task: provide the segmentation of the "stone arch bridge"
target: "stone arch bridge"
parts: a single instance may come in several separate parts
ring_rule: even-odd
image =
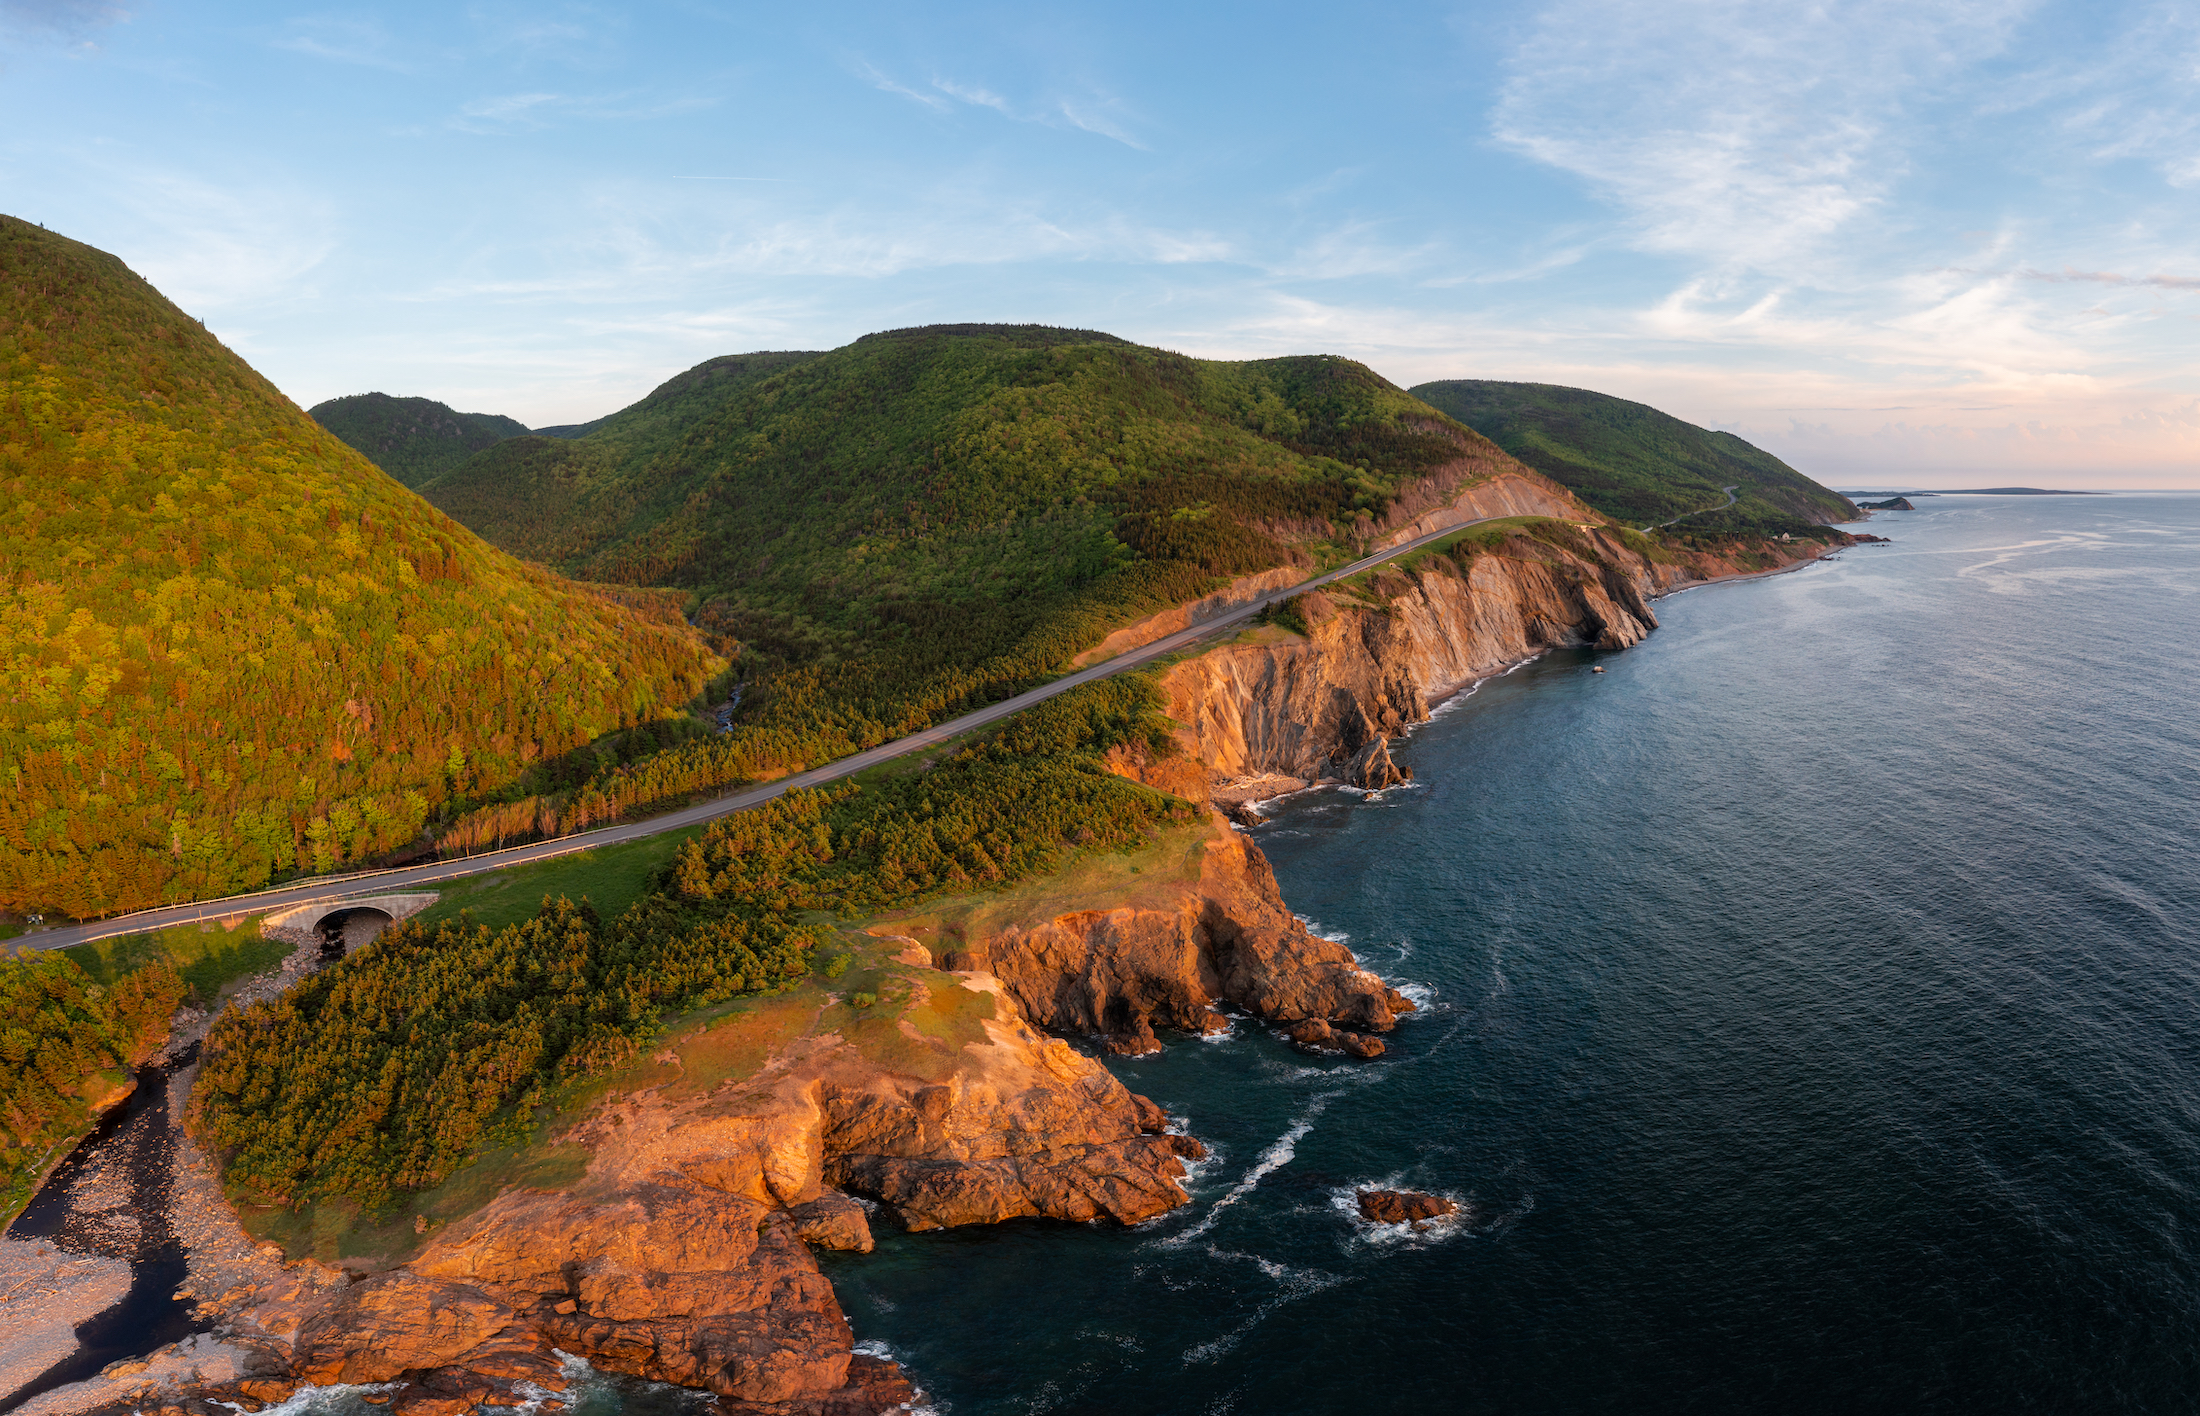
[[[341,955],[373,939],[385,926],[423,911],[440,897],[435,891],[331,897],[288,908],[263,919],[260,932],[267,937],[320,943],[325,953]]]

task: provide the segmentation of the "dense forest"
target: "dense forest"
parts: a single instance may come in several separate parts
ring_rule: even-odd
[[[404,924],[274,1001],[229,1014],[214,1029],[194,1098],[194,1125],[203,1141],[226,1156],[228,1183],[262,1203],[345,1196],[375,1210],[438,1183],[485,1144],[520,1137],[558,1085],[633,1056],[671,1014],[733,998],[789,988],[809,971],[816,938],[804,912],[870,913],[947,892],[1005,885],[1052,869],[1073,852],[1134,847],[1161,825],[1194,819],[1190,805],[1106,772],[1100,757],[1112,745],[1138,739],[1153,753],[1172,750],[1151,679],[1131,676],[1082,687],[1043,704],[924,772],[784,796],[764,808],[719,819],[664,870],[653,892],[616,920],[603,921],[584,903],[548,899],[535,919],[494,933],[462,919],[433,928]]]
[[[23,1209],[42,1170],[90,1126],[92,1104],[125,1084],[130,1066],[145,1059],[167,1033],[170,1018],[186,989],[175,970],[160,961],[134,971],[109,985],[101,985],[66,957],[47,955],[0,961],[0,1138],[0,1228]]]
[[[457,412],[441,402],[420,397],[395,397],[377,392],[331,399],[308,409],[308,415],[402,484],[412,488],[459,465],[475,453],[509,438],[526,435],[530,430],[516,420],[499,415]]]
[[[1092,332],[1024,326],[941,326],[871,335],[834,352],[745,355],[700,365],[578,439],[522,438],[498,445],[421,489],[429,499],[506,549],[597,580],[687,587],[700,605],[698,623],[742,642],[746,687],[732,734],[690,742],[654,760],[608,766],[584,783],[489,810],[453,829],[451,844],[477,845],[538,829],[578,829],[657,802],[836,758],[1023,689],[1052,674],[1124,621],[1251,571],[1354,554],[1404,491],[1433,479],[1448,485],[1515,465],[1486,441],[1349,360],[1315,356],[1229,364],[1195,360]]]
[[[1645,526],[1687,516],[1675,530],[1705,545],[1730,537],[1819,536],[1821,524],[1857,519],[1854,505],[1734,434],[1703,429],[1641,404],[1586,390],[1544,384],[1475,380],[1449,380],[1416,385],[1411,393],[1489,437],[1511,455],[1569,488],[1595,509],[1634,525]],[[1736,486],[1736,504],[1720,511],[1726,486]]]
[[[530,768],[683,706],[724,664],[676,615],[626,589],[601,594],[494,550],[345,447],[117,259],[26,223],[0,216],[0,491],[10,511],[0,526],[0,908],[61,910],[78,917],[248,889],[283,871],[335,869],[420,842],[429,821],[504,792]]]

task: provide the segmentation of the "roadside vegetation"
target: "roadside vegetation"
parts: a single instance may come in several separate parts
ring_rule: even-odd
[[[787,795],[765,807],[722,819],[680,845],[637,903],[609,919],[588,900],[544,899],[533,918],[497,929],[462,916],[430,924],[410,920],[276,1000],[227,1014],[213,1030],[192,1105],[199,1136],[226,1159],[226,1181],[245,1203],[293,1208],[309,1200],[343,1200],[375,1212],[441,1184],[482,1149],[518,1144],[562,1089],[630,1060],[675,1017],[737,998],[787,992],[808,975],[831,918],[906,907],[950,892],[1003,888],[1049,872],[1080,853],[1131,850],[1197,817],[1190,805],[1107,772],[1100,757],[1120,742],[1166,752],[1171,744],[1151,679],[1130,675],[1062,694],[922,771]]]

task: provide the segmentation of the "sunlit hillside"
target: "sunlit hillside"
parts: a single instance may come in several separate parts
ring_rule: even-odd
[[[90,914],[248,889],[282,872],[367,861],[419,841],[432,819],[503,787],[530,764],[683,705],[721,665],[677,618],[629,609],[490,548],[337,440],[117,259],[27,223],[0,216],[0,667],[0,906]]]

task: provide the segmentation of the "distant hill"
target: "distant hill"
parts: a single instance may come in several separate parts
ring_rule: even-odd
[[[1516,458],[1566,486],[1597,510],[1641,527],[1687,516],[1676,529],[1695,534],[1770,534],[1856,518],[1853,504],[1736,435],[1702,429],[1642,404],[1586,390],[1545,384],[1474,380],[1447,380],[1415,385],[1411,393],[1485,435]],[[1722,504],[1729,485],[1737,487],[1735,506],[1699,515]]]
[[[868,745],[959,706],[999,697],[1055,671],[1133,614],[1190,598],[1236,574],[1348,556],[1395,509],[1516,464],[1487,441],[1350,360],[1320,356],[1235,363],[1196,360],[1095,332],[1028,326],[957,325],[885,332],[826,353],[750,354],[700,364],[575,440],[533,436],[499,443],[421,489],[431,501],[503,548],[591,580],[686,587],[702,600],[701,623],[734,634],[771,664],[803,667],[808,679],[782,674],[744,714],[782,713],[805,761],[825,743]]]
[[[0,569],[0,907],[89,915],[249,889],[280,873],[366,862],[420,840],[424,827],[607,734],[680,708],[722,665],[672,611],[622,589],[637,609],[496,551],[341,443],[116,258],[14,218],[0,221]]]
[[[475,453],[505,439],[527,434],[529,430],[516,420],[498,415],[457,412],[441,402],[421,397],[395,397],[377,392],[330,399],[308,410],[311,417],[404,485],[414,487],[460,464]]]

